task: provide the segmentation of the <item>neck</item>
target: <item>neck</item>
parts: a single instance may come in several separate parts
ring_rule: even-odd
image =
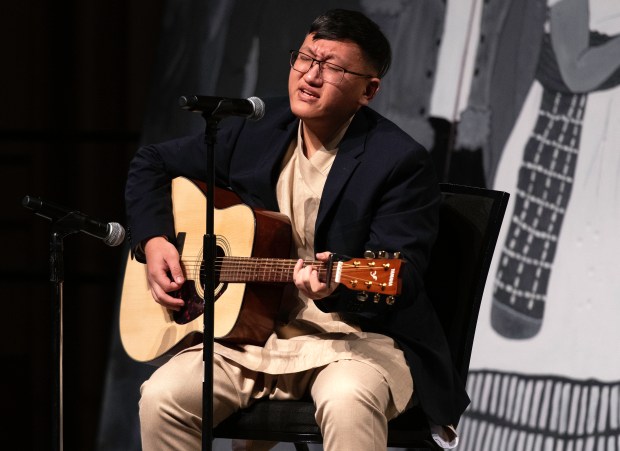
[[[308,159],[312,157],[317,150],[323,148],[323,147],[328,148],[338,135],[344,126],[348,121],[345,122],[334,127],[330,127],[328,126],[320,128],[313,127],[311,123],[310,125],[303,121],[302,133],[304,153]]]

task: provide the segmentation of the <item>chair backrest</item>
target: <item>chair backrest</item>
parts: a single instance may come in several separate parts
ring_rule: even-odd
[[[479,309],[491,261],[507,205],[509,194],[505,192],[452,184],[441,184],[442,197],[438,236],[431,257],[426,278],[426,287],[446,334],[456,367],[464,382],[467,377]]]

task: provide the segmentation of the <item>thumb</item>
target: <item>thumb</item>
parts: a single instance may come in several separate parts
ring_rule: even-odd
[[[330,256],[331,256],[331,252],[327,252],[327,251],[325,252],[317,253],[316,256],[317,260],[321,261],[325,261],[329,260]]]

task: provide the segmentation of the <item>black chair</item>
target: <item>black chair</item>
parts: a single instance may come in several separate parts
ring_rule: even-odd
[[[479,309],[491,261],[509,197],[508,193],[493,190],[450,184],[441,184],[442,197],[438,238],[432,253],[426,280],[428,293],[434,304],[447,337],[456,367],[465,382],[467,376]],[[321,432],[314,418],[315,409],[311,400],[293,401],[272,401],[262,400],[230,417],[215,428],[213,434],[214,438],[221,438],[294,442],[296,451],[308,450],[306,443],[322,443]],[[389,423],[388,446],[421,449],[440,450],[433,439],[428,423],[421,409],[414,406]]]

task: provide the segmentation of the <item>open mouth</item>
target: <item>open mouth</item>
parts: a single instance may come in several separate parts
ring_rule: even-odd
[[[319,96],[312,92],[308,90],[302,88],[299,90],[302,95],[306,97],[319,98]]]

